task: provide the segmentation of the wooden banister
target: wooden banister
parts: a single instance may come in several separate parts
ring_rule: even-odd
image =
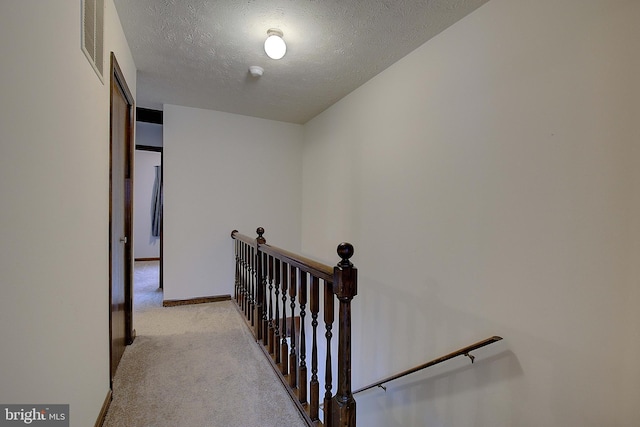
[[[324,280],[331,281],[333,277],[333,267],[321,263],[278,247],[267,244],[266,241],[259,243],[253,238],[240,233],[236,230],[233,230],[230,238],[244,242],[252,247],[259,248],[263,253],[274,256],[280,260],[285,262]]]
[[[351,302],[357,293],[357,270],[350,261],[354,253],[353,245],[343,242],[336,248],[340,260],[336,266],[332,267],[277,247],[269,245],[264,237],[264,228],[256,229],[257,237],[250,237],[233,230],[230,235],[234,242],[235,272],[234,298],[236,305],[263,351],[309,427],[356,427],[356,402],[353,395],[375,387],[385,388],[384,384],[459,356],[467,356],[473,364],[475,357],[470,352],[501,340],[500,336],[493,336],[428,362],[353,391],[351,381]],[[336,301],[338,317],[337,326],[338,339],[337,370],[333,371],[332,354]],[[309,334],[305,320],[309,313],[311,321]],[[324,333],[318,331],[319,319],[324,323]],[[322,385],[319,371],[324,366],[324,382]],[[325,420],[320,420],[319,410],[322,406]],[[336,394],[331,394],[336,381]],[[324,352],[324,361],[318,356]],[[311,346],[306,345],[310,336]],[[310,346],[311,356],[306,354]],[[321,386],[325,393],[320,395]]]
[[[349,260],[354,254],[353,246],[347,243],[341,243],[337,250],[340,260],[336,267],[332,267],[266,243],[264,228],[256,229],[257,238],[250,237],[233,230],[230,237],[234,240],[235,272],[235,302],[265,354],[309,426],[346,427],[356,427],[356,404],[351,391],[351,302],[357,292],[357,270]],[[332,370],[332,344],[334,319],[334,305],[338,301],[338,366],[334,376]],[[320,404],[319,353],[324,350],[324,424],[320,419],[319,412]],[[325,344],[318,341],[318,323],[320,308],[324,306]],[[307,345],[307,326],[305,322],[308,309],[311,316],[311,346]],[[333,380],[337,380],[336,394],[332,396]],[[311,378],[307,377],[309,359]],[[310,347],[312,354],[308,356],[306,350]],[[320,286],[324,287],[324,292],[320,292]]]
[[[260,250],[267,254],[272,255],[294,267],[311,274],[324,280],[331,281],[333,276],[333,268],[324,264],[315,261],[274,246],[269,245],[265,243],[264,245],[260,245]]]

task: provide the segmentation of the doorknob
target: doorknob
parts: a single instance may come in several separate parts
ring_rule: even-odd
[[[123,237],[122,237],[118,240],[122,243],[125,243],[126,245],[127,241],[127,237],[125,236]]]

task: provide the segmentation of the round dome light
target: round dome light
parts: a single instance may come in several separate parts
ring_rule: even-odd
[[[286,44],[282,38],[283,34],[281,30],[275,29],[271,29],[267,31],[268,36],[264,44],[264,48],[266,53],[270,58],[275,59],[281,59],[285,55],[286,51]]]

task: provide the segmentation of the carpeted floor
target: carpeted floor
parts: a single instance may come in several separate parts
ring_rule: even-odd
[[[157,308],[162,307],[163,297],[162,289],[159,288],[159,261],[136,261],[134,268],[134,313],[145,311],[151,308]]]
[[[113,400],[106,417],[104,427],[264,427],[301,427],[305,424],[231,301],[164,308],[160,304],[146,303],[134,297],[136,308],[134,315],[137,337],[134,343],[126,349],[114,380]]]

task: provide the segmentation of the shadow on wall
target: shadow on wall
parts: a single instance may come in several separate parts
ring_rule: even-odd
[[[434,278],[406,279],[390,285],[371,277],[361,274],[358,295],[353,299],[352,310],[354,328],[353,347],[356,358],[366,355],[362,363],[353,366],[353,382],[356,389],[370,383],[408,369],[494,335],[500,335],[508,339],[504,328],[472,313],[463,311],[443,301],[441,285]],[[417,283],[421,280],[420,286],[402,287],[401,283]],[[483,354],[487,354],[487,349],[482,349]]]
[[[375,335],[354,333],[354,389],[434,359],[495,334],[503,336],[503,340],[472,352],[476,358],[474,363],[462,356],[385,384],[387,391],[376,388],[356,394],[358,423],[372,427],[455,426],[473,426],[477,427],[516,425],[510,400],[504,398],[514,392],[514,379],[523,378],[524,374],[521,361],[512,349],[515,332],[475,313],[464,311],[447,303],[455,290],[444,289],[436,279],[429,277],[405,278],[386,284],[375,278],[361,275],[359,294],[353,302],[354,330],[376,330]],[[469,295],[457,292],[456,301],[473,301],[476,296],[472,291]],[[547,348],[549,344],[537,342]]]
[[[444,426],[443,420],[455,420],[455,425],[462,426],[489,425],[491,419],[496,416],[501,420],[510,415],[503,412],[498,415],[493,414],[497,408],[504,407],[492,399],[500,393],[492,393],[492,389],[500,387],[515,378],[523,376],[523,370],[515,354],[510,350],[504,350],[504,342],[493,344],[493,347],[502,348],[498,353],[481,359],[472,364],[467,358],[459,358],[386,384],[387,391],[377,388],[357,394],[358,420],[366,425],[384,425],[388,427],[424,426],[433,427]]]

